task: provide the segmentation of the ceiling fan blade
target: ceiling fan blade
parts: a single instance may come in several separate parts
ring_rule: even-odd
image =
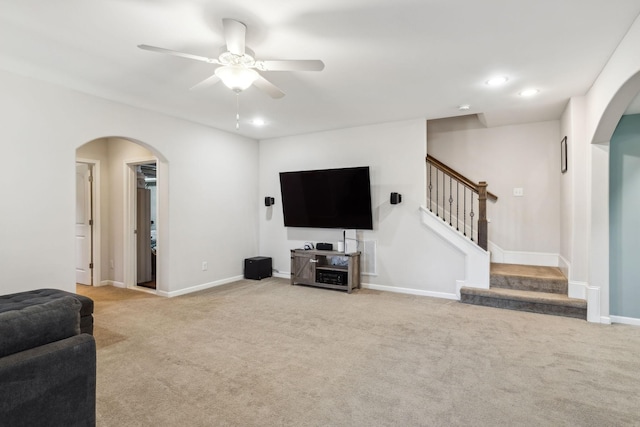
[[[245,54],[245,48],[246,26],[242,23],[232,19],[227,18],[223,19],[224,37],[226,41],[227,50],[233,54],[240,55],[240,56]]]
[[[256,67],[262,71],[320,71],[324,69],[324,63],[320,60],[266,60],[262,61],[256,61]]]
[[[218,76],[214,74],[189,89],[191,90],[199,90],[213,85],[219,82],[220,80]]]
[[[254,86],[265,92],[274,99],[278,99],[284,97],[285,93],[268,80],[258,73],[258,77],[253,83]]]
[[[172,50],[158,47],[141,44],[137,46],[141,49],[146,50],[154,52],[163,53],[171,55],[204,62],[217,64],[219,63],[217,59],[209,58],[182,52]]]

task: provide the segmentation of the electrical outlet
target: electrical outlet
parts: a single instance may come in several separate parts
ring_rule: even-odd
[[[205,261],[203,261],[202,264],[202,271],[204,271],[208,270],[208,263]]]
[[[513,195],[517,197],[522,197],[524,195],[524,191],[523,188],[514,188],[513,191]]]

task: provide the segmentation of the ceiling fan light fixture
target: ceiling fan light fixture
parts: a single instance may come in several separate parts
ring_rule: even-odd
[[[225,45],[220,47],[220,52],[218,58],[212,58],[143,44],[137,45],[141,49],[199,61],[216,65],[215,74],[209,77],[191,88],[196,89],[204,88],[221,81],[229,88],[238,94],[252,85],[274,99],[279,99],[285,96],[284,92],[257,71],[323,71],[324,63],[320,60],[284,60],[276,59],[265,61],[256,60],[255,53],[246,46],[246,24],[228,17],[222,20]]]
[[[215,70],[215,74],[227,87],[236,92],[243,91],[253,84],[254,81],[259,77],[255,70],[236,65],[228,65],[220,67]]]

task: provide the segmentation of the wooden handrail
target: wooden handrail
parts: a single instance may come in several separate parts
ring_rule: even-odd
[[[463,183],[468,187],[472,189],[474,192],[479,193],[479,185],[449,167],[443,163],[439,161],[429,154],[426,158],[427,162],[431,163],[439,169],[443,171],[454,178]],[[487,191],[487,199],[493,202],[497,202],[498,197],[490,192]],[[486,190],[486,183],[485,188]]]
[[[456,208],[456,229],[458,229],[459,221],[459,200],[457,190],[455,198],[453,197],[452,184],[452,179],[456,180],[456,190],[458,184],[461,184],[473,193],[477,194],[477,212],[479,215],[477,221],[477,244],[486,251],[488,247],[488,237],[487,200],[497,201],[498,197],[487,191],[487,183],[482,181],[477,184],[431,156],[427,156],[426,161],[429,165],[429,194],[428,194],[430,210],[431,210],[431,192],[432,188],[431,175],[431,166],[436,167],[436,215],[439,216],[439,192],[438,175],[443,173],[443,182],[448,176],[449,182],[449,225],[453,226],[451,219],[453,211],[452,208],[454,201]],[[466,237],[466,199],[466,189],[463,195],[463,232]],[[473,201],[471,199],[470,224],[470,230],[471,240],[473,240],[474,232],[473,228],[474,222],[474,218]],[[443,220],[446,221],[445,200],[446,187],[442,186],[443,196],[442,202]]]

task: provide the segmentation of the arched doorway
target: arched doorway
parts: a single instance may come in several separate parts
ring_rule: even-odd
[[[167,193],[166,189],[167,165],[166,159],[154,148],[137,140],[121,137],[104,137],[87,142],[76,149],[76,162],[98,165],[99,172],[94,172],[93,184],[94,192],[93,248],[93,286],[108,285],[141,290],[162,294],[166,292],[165,273],[166,256],[160,247],[166,229]],[[149,188],[152,180],[154,189],[153,206],[147,204],[147,214],[142,216],[149,219],[145,233],[150,235],[136,240],[139,228],[136,218],[138,203],[136,196],[140,182],[137,175],[142,165],[154,165],[154,180],[141,178],[141,185],[146,193],[152,192]],[[152,281],[155,287],[138,287],[138,266],[143,262],[137,256],[139,248],[149,255],[148,268],[153,263],[153,280],[148,277],[142,278],[147,285]],[[153,227],[151,227],[151,211],[153,211]]]
[[[611,289],[618,285],[612,281],[612,268],[620,268],[611,263],[611,229],[610,225],[611,193],[610,181],[611,177],[611,152],[610,145],[612,137],[618,124],[628,108],[640,94],[640,70],[638,70],[624,82],[611,98],[598,121],[590,140],[591,160],[591,197],[591,226],[591,252],[589,257],[590,269],[590,282],[602,285],[602,292],[600,298],[600,306],[603,319],[608,319],[612,322],[640,324],[639,320],[620,316],[611,311],[612,305],[611,296],[616,293],[618,289]]]
[[[611,138],[609,154],[610,169],[609,173],[610,191],[609,197],[610,251],[609,275],[610,279],[610,314],[614,322],[620,318],[640,320],[640,288],[637,284],[637,278],[640,274],[640,266],[637,262],[637,255],[640,251],[640,219],[637,214],[640,203],[640,114],[628,111],[620,121]]]

